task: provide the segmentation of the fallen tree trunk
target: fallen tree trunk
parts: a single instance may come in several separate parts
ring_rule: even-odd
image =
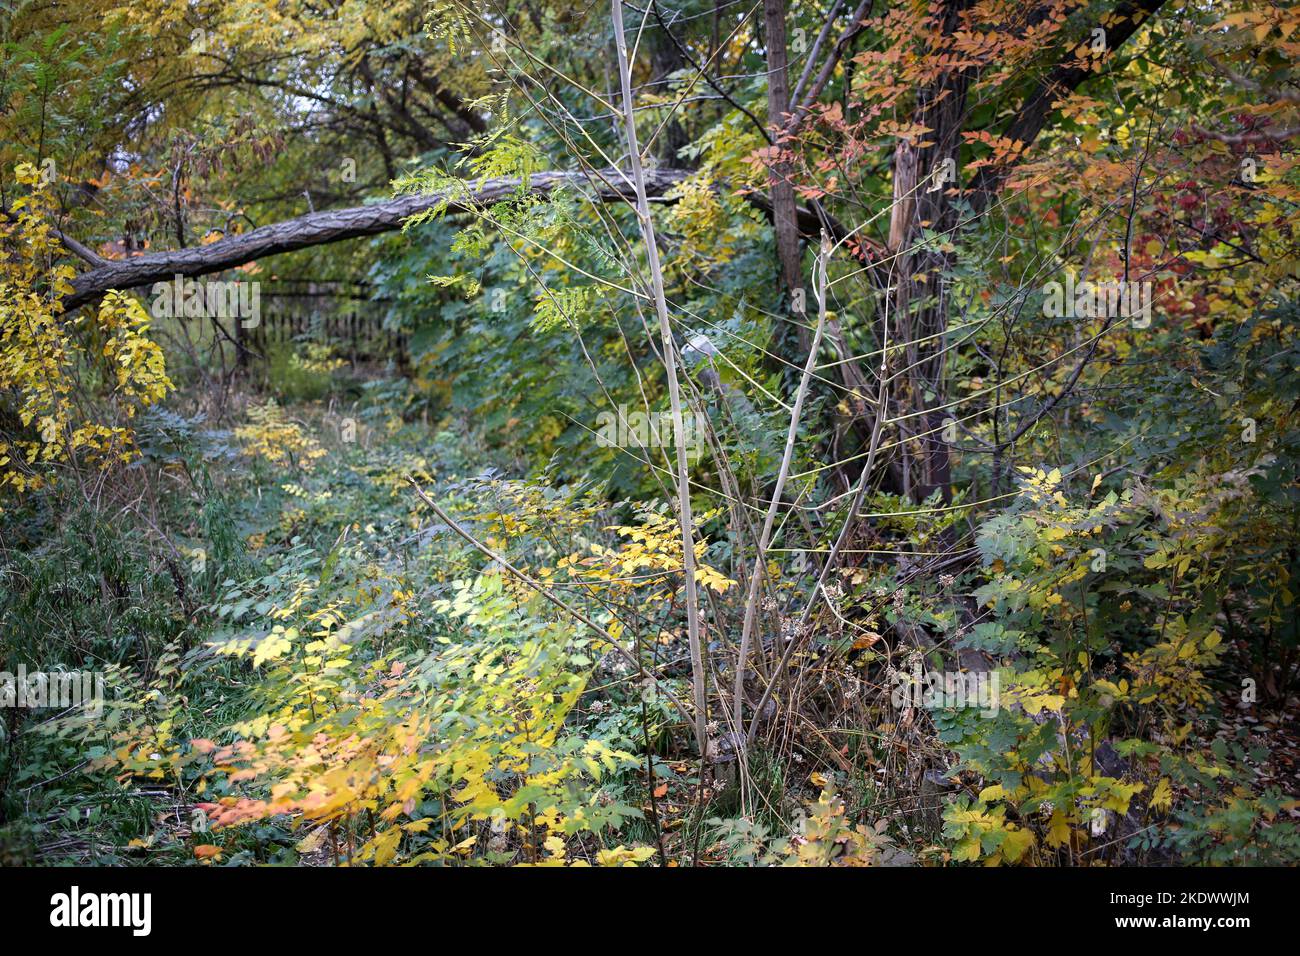
[[[112,289],[131,289],[171,280],[178,275],[188,278],[222,271],[274,254],[397,230],[405,220],[446,200],[445,192],[404,196],[359,207],[316,212],[260,227],[201,246],[151,253],[119,260],[104,260],[72,280],[73,292],[63,300],[64,311],[70,311]],[[581,186],[595,179],[599,196],[604,201],[635,200],[635,190],[618,170],[604,170],[591,179],[583,172],[546,172],[532,175],[528,190],[542,196],[566,185]],[[451,203],[450,211],[466,211],[470,205],[488,204],[507,197],[520,186],[517,178],[490,179],[463,201]],[[686,170],[664,169],[646,171],[647,194],[660,198],[689,174]]]
[[[405,220],[446,200],[445,192],[404,196],[363,206],[316,212],[260,227],[201,246],[145,254],[119,260],[100,259],[72,242],[68,248],[94,265],[71,281],[74,291],[63,300],[63,311],[71,311],[112,289],[125,290],[182,277],[188,278],[220,272],[270,255],[400,229]],[[582,172],[550,172],[534,174],[530,180],[530,192],[543,196],[564,185],[584,186],[595,180],[600,200],[635,202],[635,191],[621,172],[607,168],[591,176]],[[502,178],[488,180],[462,202],[453,202],[448,209],[453,212],[501,200],[518,189],[518,178]],[[645,184],[648,197],[660,199],[691,173],[685,169],[646,169]],[[806,207],[797,208],[798,229],[804,236],[817,236],[824,224],[816,212]],[[773,211],[764,194],[751,194],[745,199],[771,217]],[[842,226],[827,220],[834,238],[842,236]]]

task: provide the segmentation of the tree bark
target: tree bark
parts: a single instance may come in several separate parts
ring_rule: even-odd
[[[770,168],[772,214],[781,288],[794,308],[798,323],[798,342],[801,355],[809,349],[808,333],[803,324],[806,314],[806,308],[800,308],[804,297],[795,293],[802,288],[797,208],[789,163],[779,161]],[[785,0],[764,0],[764,16],[768,74],[767,81],[768,122],[777,132],[773,148],[783,150],[782,138],[779,134],[786,126],[790,111]]]
[[[112,289],[124,290],[172,280],[178,275],[187,278],[219,272],[271,255],[400,229],[406,219],[443,201],[443,193],[405,196],[357,207],[317,212],[274,223],[203,246],[144,254],[118,260],[103,259],[75,240],[65,239],[66,248],[94,266],[72,280],[74,292],[63,300],[64,312],[77,308]],[[605,169],[592,176],[579,172],[548,172],[533,175],[529,188],[536,194],[545,194],[562,185],[581,186],[596,178],[599,198],[605,201],[634,200],[634,190],[617,170]],[[518,189],[518,178],[501,178],[489,180],[462,203],[453,203],[452,212],[499,200]],[[662,200],[672,187],[691,174],[688,170],[663,168],[645,171],[647,196]],[[817,236],[823,226],[817,214],[805,207],[796,207],[796,226],[805,235]],[[750,193],[748,201],[769,216],[774,214],[766,196]],[[841,238],[842,228],[832,222],[833,238]]]
[[[957,253],[928,248],[913,254],[907,250],[917,239],[922,221],[936,234],[951,234],[959,217],[947,193],[953,187],[961,188],[959,158],[960,136],[965,120],[966,94],[972,78],[968,70],[946,73],[919,93],[913,120],[930,131],[924,135],[925,147],[900,140],[894,160],[894,207],[891,212],[890,249],[898,255],[898,282],[893,311],[898,323],[897,342],[910,343],[906,351],[909,373],[901,395],[909,419],[900,425],[919,435],[923,451],[909,493],[919,501],[939,489],[945,501],[951,501],[951,453],[943,436],[946,404],[945,359],[949,303],[942,276],[954,266]],[[1050,73],[1023,102],[1001,136],[1023,143],[1026,150],[1045,126],[1057,105],[1092,74],[1076,65],[1062,64]],[[1106,38],[1111,53],[1131,36],[1165,0],[1122,0],[1107,19]],[[965,187],[976,212],[981,213],[1007,173],[1007,168],[987,167]],[[945,37],[960,27],[961,15],[973,6],[973,0],[947,0],[942,9],[940,28]],[[935,188],[938,170],[948,161],[957,178]]]
[[[130,289],[170,280],[176,276],[191,277],[219,272],[270,255],[399,229],[405,220],[446,200],[444,193],[405,196],[360,207],[318,212],[271,224],[203,246],[147,254],[105,263],[78,275],[72,282],[74,291],[63,300],[64,312],[75,308],[112,289]],[[452,202],[451,211],[461,211],[505,198],[519,188],[518,178],[490,179],[466,198]],[[582,186],[590,181],[582,172],[548,172],[532,175],[529,185],[531,192],[544,195],[564,185]],[[634,199],[636,193],[620,171],[609,169],[597,174],[599,197],[605,201]],[[646,170],[646,194],[660,197],[689,174],[679,169]]]
[[[939,489],[945,502],[951,500],[949,447],[943,439],[943,407],[946,401],[945,357],[948,304],[943,275],[954,266],[955,253],[933,249],[909,251],[923,227],[945,235],[957,226],[957,210],[946,194],[959,183],[941,178],[941,170],[956,171],[970,75],[967,71],[945,73],[920,92],[912,120],[927,128],[922,145],[904,139],[899,141],[894,158],[894,205],[891,211],[890,248],[898,255],[897,282],[893,311],[898,327],[896,340],[905,347],[907,374],[901,393],[909,418],[905,428],[921,435],[922,454],[909,492],[918,502]],[[972,5],[972,0],[950,0],[944,6],[940,28],[946,37],[958,28],[962,13]],[[905,444],[901,454],[910,453]]]

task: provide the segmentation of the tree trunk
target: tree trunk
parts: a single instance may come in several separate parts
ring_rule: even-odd
[[[270,255],[400,229],[406,219],[445,200],[444,193],[405,196],[358,207],[316,212],[275,223],[205,245],[131,256],[116,261],[94,257],[95,265],[72,280],[74,292],[63,300],[63,311],[70,311],[113,289],[125,290],[173,280],[177,275],[187,278],[220,272]],[[595,181],[597,198],[606,201],[632,200],[635,192],[619,170],[606,169],[590,174],[579,172],[551,172],[535,174],[530,181],[530,191],[543,196],[561,185],[585,186]],[[464,211],[468,206],[494,202],[514,192],[520,184],[516,177],[488,180],[483,187],[448,207],[451,212]],[[647,196],[660,199],[690,174],[688,170],[663,168],[645,170]],[[796,228],[808,235],[817,235],[821,224],[816,214],[804,206],[795,210]],[[747,197],[752,205],[772,215],[767,198],[757,192]]]
[[[897,325],[896,342],[906,344],[904,365],[910,369],[898,391],[907,417],[903,429],[917,435],[921,453],[910,469],[910,495],[919,502],[938,489],[946,503],[951,500],[950,453],[944,436],[946,412],[945,352],[949,302],[944,276],[955,264],[955,253],[936,249],[909,251],[924,229],[948,235],[957,225],[958,213],[948,194],[959,183],[958,153],[970,75],[961,71],[945,74],[919,92],[913,120],[929,130],[918,143],[901,139],[894,156],[894,206],[891,212],[890,247],[898,255],[892,311]],[[947,0],[939,27],[946,37],[958,27],[961,14],[973,0]],[[901,450],[904,455],[912,453],[906,443]]]
[[[265,226],[206,245],[105,261],[73,279],[73,293],[63,300],[64,311],[70,311],[110,289],[131,289],[174,279],[176,275],[191,277],[215,273],[273,254],[396,230],[410,217],[447,200],[445,193],[430,193],[405,196],[354,208],[316,212]],[[584,186],[594,179],[599,197],[606,201],[634,199],[635,191],[620,171],[608,169],[590,175],[579,172],[549,172],[532,175],[528,188],[541,196],[563,186]],[[488,180],[481,188],[453,200],[448,209],[454,212],[501,200],[519,189],[519,179],[507,177]],[[681,169],[646,170],[646,192],[652,196],[661,196],[689,174]]]
[[[803,324],[806,317],[800,259],[800,240],[794,189],[791,180],[791,168],[789,162],[778,162],[770,168],[772,214],[781,288],[792,306],[798,323],[797,337],[800,354],[806,353],[809,347],[808,333]],[[767,51],[768,124],[777,131],[775,146],[779,151],[783,149],[780,132],[785,126],[790,110],[785,0],[764,0],[765,40]]]

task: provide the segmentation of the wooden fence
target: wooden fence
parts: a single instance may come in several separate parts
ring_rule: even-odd
[[[261,282],[260,299],[260,322],[249,329],[236,322],[236,335],[254,357],[267,355],[269,349],[281,343],[327,342],[334,346],[335,354],[354,363],[393,360],[404,364],[407,354],[408,338],[406,334],[385,328],[384,322],[391,300],[377,296],[371,284],[352,280],[280,279]]]

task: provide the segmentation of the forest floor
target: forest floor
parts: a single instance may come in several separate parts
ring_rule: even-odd
[[[475,441],[470,431],[432,428],[421,416],[403,418],[403,386],[380,379],[365,385],[361,401],[295,401],[241,430],[208,427],[201,414],[152,416],[140,424],[145,457],[140,464],[166,492],[161,513],[144,517],[124,507],[126,519],[94,533],[114,535],[88,564],[82,525],[70,514],[32,556],[60,581],[58,596],[31,594],[25,609],[30,620],[41,621],[41,602],[85,601],[85,614],[65,626],[94,625],[104,581],[122,579],[128,598],[88,653],[132,658],[136,680],[155,679],[164,646],[201,673],[204,649],[257,629],[274,597],[251,588],[291,568],[333,568],[344,540],[352,549],[334,574],[333,597],[364,581],[385,583],[388,602],[403,614],[402,645],[415,648],[435,638],[437,616],[426,612],[467,568],[465,554],[427,554],[446,534],[420,505],[408,482],[412,477],[438,497],[474,481],[502,496],[492,507],[506,525],[532,520],[524,503],[537,486],[498,481],[512,464]],[[632,813],[619,827],[619,841],[655,846],[676,863],[722,863],[748,860],[770,836],[767,830],[735,829],[737,817],[776,831],[815,809],[830,786],[845,795],[847,823],[871,828],[877,864],[943,863],[951,857],[942,835],[942,804],[978,782],[938,777],[954,761],[925,722],[903,735],[891,724],[810,730],[762,766],[748,767],[767,806],[739,807],[727,766],[704,766],[690,757],[685,739],[657,730],[652,783],[645,779],[644,716],[637,699],[616,692],[630,676],[603,663],[596,667],[565,725],[636,757],[607,787]],[[23,811],[0,828],[0,860],[127,865],[206,862],[209,847],[219,862],[323,865],[339,860],[324,827],[300,827],[288,818],[268,818],[214,844],[193,779],[178,771],[91,772],[101,754],[33,724],[12,724],[6,737],[8,801]],[[1296,700],[1272,712],[1238,707],[1239,692],[1228,686],[1221,697],[1222,723],[1196,731],[1242,749],[1260,787],[1300,793],[1300,726]],[[256,671],[226,670],[191,684],[169,731],[177,740],[215,737],[262,706]],[[181,578],[172,573],[159,534],[189,563]],[[125,629],[148,654],[112,643]],[[250,420],[246,398],[230,410],[234,421]],[[854,737],[880,737],[881,749],[858,747]],[[108,570],[101,563],[110,554],[120,559]],[[33,529],[53,517],[33,515]]]

